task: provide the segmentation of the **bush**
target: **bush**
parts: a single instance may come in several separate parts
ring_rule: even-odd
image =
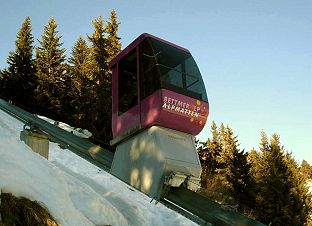
[[[19,226],[59,226],[59,225],[44,206],[39,203],[35,201],[32,201],[24,197],[18,198],[9,193],[1,193],[0,200],[1,200],[0,205],[0,226],[12,226],[10,225]]]

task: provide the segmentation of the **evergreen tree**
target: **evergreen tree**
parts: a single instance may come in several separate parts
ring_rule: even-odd
[[[100,17],[92,21],[92,23],[94,27],[94,31],[92,35],[87,37],[92,44],[91,49],[94,62],[93,69],[93,75],[95,79],[97,84],[100,85],[110,87],[111,83],[111,79],[109,75],[109,70],[108,65],[109,61],[108,57],[107,46],[108,44],[106,36],[106,30],[104,26],[104,20],[101,15]]]
[[[111,107],[112,103],[111,94],[111,72],[109,69],[108,64],[114,55],[120,51],[119,39],[117,35],[118,28],[118,24],[115,12],[113,11],[111,15],[111,21],[107,23],[104,29],[104,21],[102,17],[97,18],[93,21],[94,31],[92,35],[88,37],[92,44],[91,49],[93,57],[93,70],[94,68],[93,74],[96,84],[96,95],[95,104],[92,108],[92,113],[93,119],[91,125],[92,126],[91,130],[96,139],[103,141],[107,143],[112,139],[111,124]]]
[[[60,42],[61,36],[58,36],[57,25],[54,19],[55,18],[51,18],[48,23],[44,28],[44,32],[39,42],[40,46],[36,48],[36,61],[35,61],[37,72],[36,74],[38,78],[38,85],[36,91],[36,95],[37,99],[40,104],[40,108],[39,112],[42,114],[53,117],[55,119],[60,120],[64,120],[64,116],[62,116],[62,108],[65,104],[67,100],[67,88],[70,87],[70,81],[66,73],[67,66],[65,62],[65,49],[60,47],[64,44]]]
[[[88,117],[90,114],[89,110],[90,110],[92,106],[92,102],[95,98],[95,83],[93,79],[92,57],[90,49],[87,44],[85,40],[81,37],[79,37],[74,46],[72,50],[71,57],[69,58],[70,70],[70,74],[72,82],[72,88],[69,94],[71,99],[70,107],[72,114],[71,122],[76,126],[83,128],[88,128]]]
[[[261,172],[261,169],[258,169],[262,167],[262,157],[260,152],[254,149],[252,149],[249,153],[247,159],[248,162],[251,166],[250,170],[250,174],[254,181],[255,180],[259,180],[257,179],[261,177],[258,172]],[[256,194],[258,191],[259,186],[256,186]]]
[[[36,84],[35,70],[33,56],[33,44],[34,40],[33,36],[31,32],[31,22],[29,17],[26,17],[23,23],[21,28],[17,34],[17,38],[15,42],[15,46],[16,48],[14,52],[10,52],[7,60],[8,68],[4,70],[1,74],[2,74],[0,91],[1,96],[11,100],[27,108],[31,108],[33,103],[34,97],[34,91]]]
[[[311,202],[311,195],[309,192],[305,175],[302,174],[298,165],[290,153],[287,152],[285,155],[285,160],[289,173],[288,171],[287,183],[290,184],[291,189],[289,194],[290,198],[290,202],[287,206],[287,210],[286,213],[291,219],[290,223],[293,225],[301,225],[311,218],[311,213],[312,209]]]
[[[303,175],[308,179],[312,179],[312,166],[305,160],[303,160],[301,164],[300,170]]]
[[[239,147],[237,136],[234,136],[233,130],[228,125],[226,128],[222,122],[219,130],[214,121],[211,126],[212,140],[208,139],[199,150],[199,154],[202,165],[202,187],[207,189],[205,193],[212,198],[228,204],[237,204],[239,209],[242,210],[248,209],[254,207],[255,195],[254,189],[255,185],[250,173],[250,163],[248,163],[247,158],[248,154],[240,150]],[[220,193],[222,193],[222,197],[218,197]]]
[[[274,134],[269,142],[266,134],[262,131],[261,144],[260,142],[261,157],[258,162],[257,169],[255,174],[259,189],[257,200],[259,209],[257,209],[258,215],[258,219],[265,224],[278,225],[303,225],[306,221],[308,216],[309,208],[306,204],[308,199],[306,186],[302,179],[295,162],[292,158],[290,154],[285,154],[283,147],[280,143],[279,136]]]
[[[246,207],[253,208],[255,199],[255,194],[254,190],[255,184],[251,177],[250,172],[251,165],[248,163],[247,158],[248,154],[244,150],[240,150],[239,147],[237,136],[234,136],[233,130],[229,126],[225,127],[221,124],[220,132],[222,135],[221,139],[223,144],[221,153],[219,157],[219,161],[222,167],[219,171],[220,176],[223,177],[224,185],[227,189],[229,193],[234,199],[236,203],[240,209],[245,209]]]
[[[100,18],[93,20],[94,32],[89,38],[92,44],[91,48],[93,59],[94,66],[93,67],[93,76],[97,85],[96,84],[95,90],[96,94],[96,98],[93,103],[92,112],[93,119],[90,123],[91,127],[91,131],[96,139],[101,141],[108,142],[112,138],[111,127],[111,78],[109,73],[108,62],[106,31],[104,27],[104,21],[102,17],[98,17]]]
[[[110,14],[110,18],[108,22],[106,24],[106,31],[108,35],[107,40],[107,46],[108,62],[109,62],[119,53],[121,49],[121,45],[120,38],[118,35],[118,29],[120,24],[118,21],[116,12],[113,9]]]
[[[240,210],[243,210],[247,208],[251,209],[255,208],[255,198],[256,194],[255,189],[256,185],[250,173],[251,165],[247,162],[248,153],[243,150],[234,149],[233,157],[232,161],[228,165],[230,173],[226,178],[229,183],[231,184],[231,188],[230,192],[232,196],[236,202]]]
[[[224,127],[226,126],[222,123],[221,122],[220,129],[220,138],[221,146],[222,148],[217,160],[218,160],[220,166],[218,171],[225,175],[225,173],[227,170],[226,166],[228,158],[233,158],[233,150],[230,148],[234,148],[234,146],[232,146],[237,144],[235,143],[234,145],[234,140],[236,137],[234,139],[233,134],[233,131],[228,127],[230,126]]]
[[[286,221],[285,217],[281,210],[289,201],[287,195],[290,191],[290,187],[286,183],[287,166],[285,165],[283,152],[282,148],[279,143],[278,137],[275,134],[272,138],[271,143],[269,143],[266,133],[262,132],[260,147],[262,153],[262,157],[259,168],[260,172],[256,175],[258,176],[257,181],[261,188],[259,191],[258,202],[260,207],[259,211],[259,220],[267,225],[273,221],[276,225],[281,224]]]
[[[207,188],[209,181],[214,174],[216,173],[216,169],[220,167],[217,159],[221,152],[222,148],[220,140],[220,135],[216,124],[213,120],[211,127],[212,139],[208,138],[208,140],[204,143],[202,145],[199,149],[199,152],[198,152],[202,167],[201,181],[201,185],[203,188]]]

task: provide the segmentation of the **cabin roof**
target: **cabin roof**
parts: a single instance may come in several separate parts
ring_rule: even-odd
[[[189,53],[189,50],[187,49],[172,43],[147,33],[143,33],[130,44],[115,57],[109,62],[109,68],[111,68],[122,59],[130,52],[140,44],[143,40],[147,38],[151,38],[162,42],[175,47]]]

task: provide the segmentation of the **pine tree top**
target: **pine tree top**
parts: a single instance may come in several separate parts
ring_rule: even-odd
[[[65,62],[66,58],[65,53],[65,48],[60,47],[64,44],[60,42],[62,36],[58,35],[57,25],[53,17],[52,17],[44,28],[44,32],[41,36],[41,40],[39,40],[40,46],[36,48],[36,60],[37,74],[40,78],[40,76],[46,76],[53,80],[57,78],[63,76],[66,69],[66,65]]]

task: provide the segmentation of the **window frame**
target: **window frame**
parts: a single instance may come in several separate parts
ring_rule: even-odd
[[[138,52],[136,47],[135,49],[126,54],[124,58],[119,62],[118,63],[118,108],[117,106],[118,112],[118,116],[119,116],[127,112],[131,109],[139,104],[139,92],[138,88],[139,84],[139,79],[138,75],[139,73],[138,56]],[[135,62],[135,73],[132,74],[136,76],[134,76],[132,81],[129,81],[133,84],[126,86],[125,87],[125,82],[127,81],[123,75],[125,75],[126,74],[122,72],[122,63],[128,59],[128,57],[132,57],[134,54]],[[127,105],[128,104],[121,105],[125,102],[120,99],[126,97],[131,97],[131,96],[128,95],[130,94],[132,95],[132,102],[134,102]],[[126,102],[129,103],[131,99],[131,98],[128,98],[128,101],[126,98]],[[126,90],[123,89],[130,87],[130,89]],[[122,96],[121,94],[122,91]]]

